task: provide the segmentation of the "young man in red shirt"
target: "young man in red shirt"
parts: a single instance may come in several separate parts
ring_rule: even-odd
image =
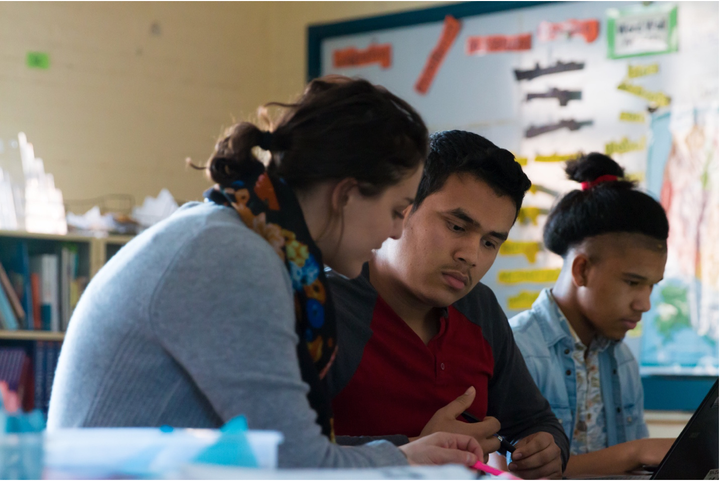
[[[525,193],[531,184],[512,154],[474,133],[448,130],[432,135],[430,152],[415,201],[404,211],[396,214],[404,217],[402,237],[388,239],[354,281],[332,273],[329,277],[338,320],[338,341],[342,348],[327,378],[333,399],[335,433],[340,436],[368,436],[388,439],[398,444],[439,431],[471,434],[480,442],[485,453],[500,449],[497,432],[516,446],[509,463],[510,471],[523,478],[560,477],[568,459],[568,440],[556,417],[536,386],[516,346],[508,321],[491,290],[478,282],[491,267],[518,214]]]

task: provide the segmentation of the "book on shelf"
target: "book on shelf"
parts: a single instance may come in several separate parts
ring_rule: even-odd
[[[55,373],[59,356],[60,346],[58,342],[46,342],[45,344],[46,350],[45,358],[46,360],[46,369],[44,378],[45,382],[45,395],[43,401],[43,409],[46,414],[49,409],[49,405]]]
[[[13,398],[17,398],[18,404],[23,410],[29,412],[36,408],[47,414],[52,386],[60,350],[61,343],[52,341],[36,341],[31,349],[27,350],[21,347],[0,347],[0,381],[6,385],[9,392],[13,393]]]
[[[30,287],[30,258],[27,243],[23,242],[18,242],[14,247],[5,249],[0,249],[0,260],[10,282],[20,303],[24,316],[18,316],[16,311],[16,316],[19,320],[18,329],[32,329],[35,321],[35,317],[32,308],[32,291]]]
[[[6,348],[0,348],[0,380],[5,381],[11,391],[17,391],[21,380],[22,368],[24,360],[27,357],[24,348]]]
[[[66,331],[72,313],[79,299],[83,279],[78,277],[78,250],[76,245],[72,244],[63,244],[61,251],[60,282],[61,331]]]
[[[35,404],[34,393],[34,376],[32,372],[32,363],[24,348],[6,348],[0,348],[0,381],[6,384],[8,391],[13,392],[19,404],[24,410],[28,411],[33,409]]]
[[[0,286],[7,297],[17,320],[20,325],[24,325],[25,317],[25,312],[17,293],[10,280],[6,271],[0,262]]]
[[[55,240],[17,239],[9,237],[0,239],[0,330],[33,330],[55,332],[62,332],[66,331],[74,310],[89,280],[88,271],[88,262],[93,256],[87,256],[87,248],[81,243],[59,239]]]
[[[87,283],[87,277],[78,275],[79,267],[78,247],[74,244],[68,243],[63,243],[55,254],[43,254],[32,256],[29,260],[28,291],[29,306],[25,312],[30,319],[22,324],[24,329],[58,332],[66,331],[73,311]],[[27,313],[33,313],[29,317]]]
[[[19,329],[18,320],[14,312],[9,298],[4,289],[0,286],[0,323],[3,329],[11,330],[15,330]]]
[[[45,388],[45,380],[46,366],[45,346],[48,341],[35,341],[34,358],[34,390],[35,397],[34,408],[44,410],[44,400],[46,395]]]
[[[32,310],[33,316],[33,323],[31,329],[38,330],[42,330],[41,300],[41,281],[39,273],[31,273],[30,276]]]
[[[34,380],[33,365],[30,356],[26,356],[23,365],[23,370],[21,376],[21,383],[22,389],[19,390],[19,395],[21,399],[22,409],[28,412],[33,410],[35,405],[34,394]]]
[[[40,281],[40,309],[42,330],[60,332],[60,312],[59,299],[60,295],[59,286],[59,259],[57,254],[43,254],[30,258],[30,265],[31,273],[39,275]]]

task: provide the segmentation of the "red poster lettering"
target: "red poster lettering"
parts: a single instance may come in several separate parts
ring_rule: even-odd
[[[391,44],[383,44],[379,45],[372,45],[363,50],[352,47],[333,51],[333,68],[360,67],[374,64],[378,64],[381,68],[386,69],[390,67],[392,63],[392,48]]]
[[[480,36],[472,36],[467,38],[466,45],[466,55],[481,55],[489,53],[512,51],[519,51],[530,50],[532,47],[532,33],[508,36],[502,35]]]
[[[442,33],[437,44],[429,56],[423,69],[414,87],[417,92],[423,95],[427,93],[443,61],[456,38],[460,30],[461,25],[460,21],[449,15],[445,17]]]

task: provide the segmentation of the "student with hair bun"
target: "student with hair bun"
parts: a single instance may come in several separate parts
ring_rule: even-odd
[[[401,236],[403,211],[414,201],[427,151],[428,133],[424,122],[412,107],[386,90],[363,80],[334,77],[313,80],[295,105],[271,104],[285,109],[278,122],[265,131],[248,122],[239,123],[218,142],[206,168],[216,185],[205,193],[205,203],[191,202],[131,241],[101,269],[88,286],[71,319],[53,385],[48,429],[75,427],[158,427],[217,428],[236,416],[245,415],[250,429],[277,430],[285,436],[279,452],[279,467],[366,467],[411,464],[472,464],[484,456],[478,442],[468,436],[443,433],[398,448],[385,441],[350,448],[334,445],[333,418],[324,378],[338,351],[334,310],[324,269],[326,265],[348,277],[359,276],[362,266],[387,238]],[[254,156],[258,148],[270,155],[267,167]]]
[[[580,475],[617,474],[659,463],[671,446],[673,439],[648,439],[648,430],[643,417],[643,392],[637,363],[629,349],[622,341],[628,331],[636,327],[644,312],[649,311],[651,290],[662,279],[667,257],[668,220],[662,206],[653,198],[637,189],[635,183],[625,178],[623,169],[612,159],[598,152],[567,163],[566,172],[569,178],[581,183],[581,189],[571,191],[559,200],[550,213],[544,229],[544,242],[549,250],[563,257],[563,266],[558,280],[552,288],[543,290],[531,309],[516,316],[510,321],[515,338],[533,378],[563,426],[570,441],[570,457],[564,475],[570,478]]]

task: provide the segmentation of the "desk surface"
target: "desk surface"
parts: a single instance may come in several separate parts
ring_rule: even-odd
[[[645,420],[648,426],[649,433],[651,438],[674,438],[678,437],[692,416],[693,412],[677,411],[663,411],[645,410]]]

